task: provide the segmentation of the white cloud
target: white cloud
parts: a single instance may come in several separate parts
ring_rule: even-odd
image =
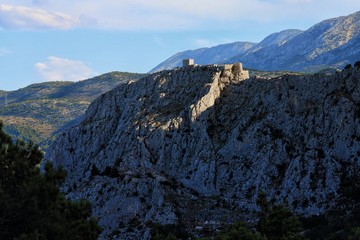
[[[44,81],[77,81],[87,79],[98,74],[84,63],[83,61],[73,60],[51,56],[44,62],[39,62],[34,65],[35,69],[40,76]]]
[[[0,4],[0,27],[4,29],[47,29],[51,28],[60,29],[68,29],[73,27],[78,24],[78,20],[75,19],[66,14],[51,12],[40,9],[21,6],[15,6]]]
[[[34,25],[38,28],[46,27],[67,29],[73,27],[93,27],[105,29],[130,30],[181,30],[221,28],[225,29],[242,27],[248,23],[268,23],[301,22],[305,21],[315,23],[320,20],[349,14],[360,8],[360,0],[342,0],[344,2],[324,0],[212,0],[176,0],[172,1],[164,0],[108,0],[104,1],[86,0],[64,0],[60,1],[50,0],[1,0],[6,4],[23,7],[13,7],[13,16],[6,15],[0,10],[0,25],[12,26]],[[19,9],[28,9],[25,13]],[[42,20],[35,16],[42,15]],[[23,22],[23,18],[28,19]]]

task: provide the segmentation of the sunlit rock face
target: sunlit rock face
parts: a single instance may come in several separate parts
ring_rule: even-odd
[[[150,237],[150,227],[152,222],[163,224],[183,223],[190,228],[205,222],[235,221],[244,218],[247,214],[257,210],[256,199],[261,190],[278,203],[284,203],[299,214],[309,215],[318,214],[339,205],[339,201],[353,201],[343,190],[345,185],[358,178],[360,147],[360,72],[354,68],[329,76],[320,74],[303,76],[287,75],[273,79],[257,78],[243,79],[231,69],[215,66],[196,66],[155,73],[138,81],[125,83],[100,97],[91,104],[81,123],[60,135],[45,156],[57,166],[62,166],[69,172],[64,188],[72,199],[86,198],[93,203],[93,211],[104,228],[102,238],[125,239],[146,239]]]

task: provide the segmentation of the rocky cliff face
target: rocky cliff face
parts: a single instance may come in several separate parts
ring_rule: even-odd
[[[102,238],[127,239],[149,239],[149,223],[156,222],[161,224],[182,223],[193,229],[197,225],[238,220],[257,210],[256,199],[259,191],[263,191],[272,199],[279,203],[284,203],[298,213],[308,215],[317,214],[354,200],[346,189],[353,187],[359,189],[360,147],[360,71],[354,68],[331,76],[323,75],[301,76],[287,75],[273,79],[255,78],[244,80],[230,70],[226,71],[219,67],[199,66],[159,72],[137,81],[123,84],[94,101],[88,109],[82,122],[63,133],[48,151],[47,158],[68,171],[68,176],[64,189],[71,198],[86,198],[94,204],[94,212],[105,229]]]

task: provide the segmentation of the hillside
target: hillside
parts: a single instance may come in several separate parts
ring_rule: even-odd
[[[328,216],[337,216],[337,226],[330,230],[340,232],[346,224],[356,224],[359,206],[360,178],[359,172],[360,140],[360,69],[352,68],[331,75],[325,74],[303,75],[289,74],[273,78],[253,77],[244,81],[231,70],[213,66],[198,66],[158,72],[133,83],[123,84],[98,98],[90,105],[82,121],[59,135],[45,157],[57,166],[62,166],[69,172],[64,189],[72,199],[86,198],[93,203],[93,210],[104,230],[101,239],[149,239],[152,223],[182,225],[188,231],[200,236],[210,229],[214,231],[224,223],[231,223],[238,220],[255,222],[253,215],[258,209],[256,198],[263,191],[272,202],[284,204],[301,216],[313,216],[312,229],[320,220],[331,226]],[[324,230],[319,236],[326,234]]]
[[[305,31],[297,30],[286,30],[272,34],[259,43],[242,43],[246,48],[238,48],[239,43],[232,43],[209,48],[182,52],[176,54],[154,68],[149,72],[154,72],[165,69],[170,69],[181,65],[181,60],[185,58],[194,58],[196,63],[203,64],[212,64],[231,63],[240,61],[249,68],[269,71],[274,70],[300,71],[307,72],[316,72],[322,69],[331,68],[341,68],[347,64],[352,64],[360,58],[360,12],[346,16],[326,20],[317,24]],[[218,53],[215,58],[210,54],[215,51]],[[201,56],[208,56],[205,61]]]
[[[145,75],[140,74],[117,72],[113,72],[86,80],[77,82],[49,82],[31,85],[27,87],[14,91],[8,92],[0,91],[0,118],[4,123],[6,131],[15,138],[20,138],[26,140],[31,140],[40,144],[43,149],[47,148],[49,143],[53,140],[57,133],[78,122],[91,102],[100,95],[112,89],[122,82],[139,79]],[[5,106],[5,96],[7,93],[7,98],[8,106]]]

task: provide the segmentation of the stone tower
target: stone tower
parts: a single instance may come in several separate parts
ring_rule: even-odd
[[[194,59],[188,58],[190,59],[184,59],[183,62],[183,67],[190,66],[194,66],[195,64]]]

